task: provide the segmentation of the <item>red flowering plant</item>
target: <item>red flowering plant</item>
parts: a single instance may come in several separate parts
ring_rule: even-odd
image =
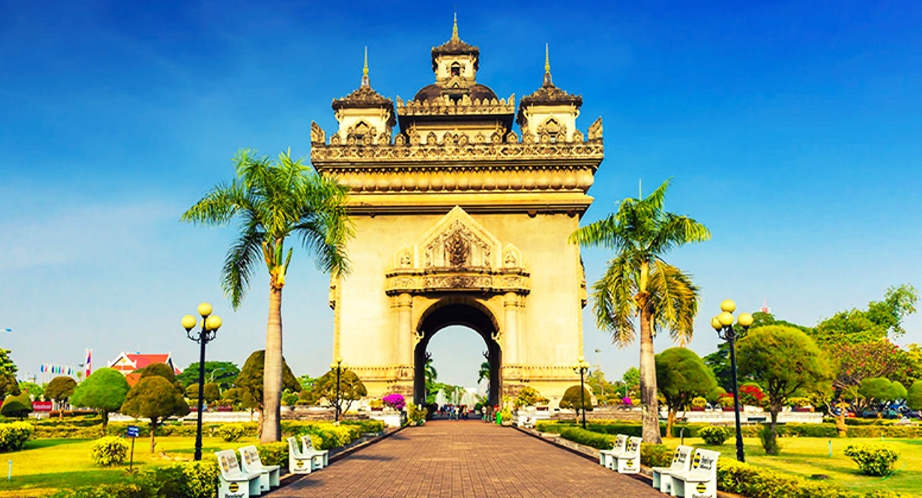
[[[765,394],[758,385],[747,384],[739,387],[740,401],[742,405],[751,406],[763,406],[763,399],[765,398]]]

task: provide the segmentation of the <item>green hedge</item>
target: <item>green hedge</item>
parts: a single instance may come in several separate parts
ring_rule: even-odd
[[[863,426],[849,426],[847,434],[851,438],[876,438],[880,437],[893,438],[922,438],[922,426],[867,425]]]
[[[615,437],[613,436],[583,429],[578,427],[561,427],[559,432],[562,438],[584,445],[593,447],[599,449],[612,449]]]
[[[368,433],[381,433],[384,429],[384,422],[375,420],[361,421],[344,421],[338,426],[328,422],[294,421],[283,421],[281,425],[283,437],[311,434],[319,437],[318,447],[324,449],[330,449],[349,444]],[[96,419],[75,420],[53,423],[43,422],[35,426],[35,437],[60,439],[65,438],[94,439],[100,436],[101,419]],[[255,437],[259,428],[256,422],[222,424],[218,423],[203,423],[203,434],[221,438],[222,426],[233,425],[243,429],[242,437]],[[156,436],[176,436],[195,437],[196,425],[173,422],[157,427]],[[129,423],[121,422],[108,424],[106,434],[113,436],[124,436],[129,425],[137,425],[139,429],[139,437],[149,437],[149,424],[142,422]]]
[[[162,467],[156,467],[126,476],[124,482],[116,484],[107,484],[88,486],[70,490],[62,490],[52,496],[56,498],[174,498],[178,497],[191,498],[210,498],[216,495],[219,472],[216,459],[212,457],[199,462],[185,462]]]
[[[883,490],[877,490],[862,494],[845,490],[837,485],[826,482],[811,482],[799,477],[779,473],[760,467],[738,462],[731,459],[722,459],[718,461],[717,478],[718,490],[739,494],[751,498],[895,498],[901,495]]]
[[[32,424],[24,422],[14,422],[8,423],[0,424],[0,453],[4,452],[17,451],[21,450],[27,440],[33,437],[34,433],[34,428]]]
[[[855,438],[922,438],[922,426],[899,426],[891,424],[866,424],[864,425],[849,425],[848,430],[848,437]],[[834,423],[805,424],[778,424],[778,434],[783,437],[798,437],[837,438],[838,434]],[[620,434],[637,437],[642,436],[642,425],[619,422],[595,421],[587,425],[587,429],[594,432],[611,435]],[[673,428],[672,435],[679,438],[684,428],[684,437],[700,437],[698,433],[701,429],[712,426],[706,424],[676,424]],[[536,425],[537,430],[544,432],[552,432],[559,433],[563,427],[577,427],[573,422],[567,421],[554,422],[550,421],[539,421]],[[742,436],[757,438],[763,424],[742,425]],[[665,425],[661,425],[661,435],[665,437]],[[730,431],[734,431],[733,426],[726,426]]]
[[[288,468],[288,446],[287,441],[257,445],[257,450],[260,456],[260,462],[264,465],[277,465],[283,468]]]

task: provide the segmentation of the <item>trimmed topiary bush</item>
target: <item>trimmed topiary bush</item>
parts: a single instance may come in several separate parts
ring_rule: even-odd
[[[883,476],[891,474],[895,463],[899,458],[899,453],[892,449],[882,445],[868,444],[861,444],[859,445],[849,445],[845,451],[846,456],[853,460],[866,475],[875,476]]]
[[[730,431],[723,427],[714,426],[710,427],[706,427],[698,430],[697,436],[702,438],[707,445],[712,445],[716,446],[721,445],[730,437]]]
[[[226,442],[233,442],[238,440],[245,435],[246,431],[244,427],[240,424],[225,424],[217,429],[216,434]]]
[[[111,466],[121,464],[127,456],[129,444],[121,438],[113,436],[107,436],[97,440],[91,447],[91,458],[95,464],[106,466]]]

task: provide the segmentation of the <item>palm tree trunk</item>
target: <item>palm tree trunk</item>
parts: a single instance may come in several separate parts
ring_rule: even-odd
[[[640,377],[641,403],[643,408],[642,423],[642,433],[643,441],[650,443],[662,443],[659,428],[659,416],[652,330],[650,320],[651,312],[649,305],[644,298],[640,307]]]
[[[281,319],[282,287],[275,285],[275,278],[273,274],[270,292],[269,316],[267,327],[265,360],[264,367],[263,408],[262,412],[260,442],[264,443],[280,441],[280,400],[282,381],[282,324]]]

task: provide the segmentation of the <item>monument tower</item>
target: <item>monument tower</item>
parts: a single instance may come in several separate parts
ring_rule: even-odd
[[[601,118],[593,122],[585,136],[575,125],[583,99],[554,86],[546,59],[543,85],[516,105],[514,95],[504,100],[477,80],[480,50],[459,39],[456,20],[450,40],[431,50],[435,82],[421,88],[411,100],[394,102],[372,90],[368,76],[367,54],[360,88],[331,104],[339,127],[329,135],[313,122],[311,161],[319,173],[334,176],[350,187],[349,209],[357,234],[347,247],[352,272],[330,282],[330,305],[334,310],[334,356],[341,356],[365,383],[370,397],[397,391],[421,401],[425,395],[423,370],[430,338],[449,325],[465,325],[483,336],[491,369],[490,403],[529,385],[554,401],[579,378],[569,367],[583,351],[581,310],[586,304],[585,278],[577,245],[566,242],[593,199],[587,195],[603,155]]]

